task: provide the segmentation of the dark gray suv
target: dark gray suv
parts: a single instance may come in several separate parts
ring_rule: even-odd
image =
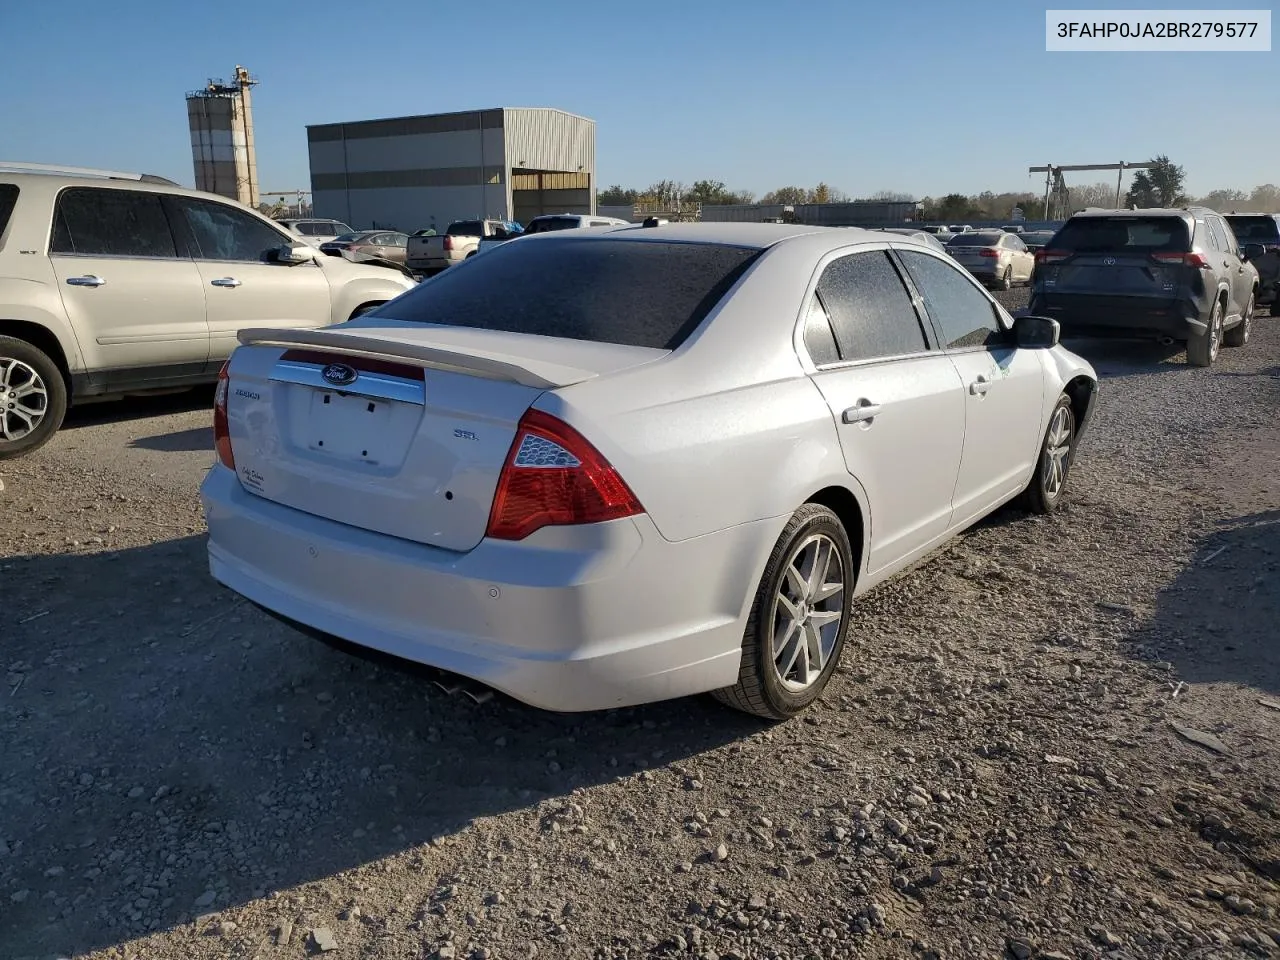
[[[1259,284],[1258,271],[1247,261],[1231,228],[1219,214],[1206,208],[1179,209],[1089,210],[1072,216],[1037,255],[1029,312],[1059,320],[1063,335],[1150,337],[1166,342],[1185,341],[1190,365],[1208,367],[1215,361],[1220,346],[1241,346],[1248,341]]]
[[[1280,301],[1280,214],[1233,213],[1225,215],[1226,221],[1230,224],[1242,249],[1259,274],[1260,282],[1257,303],[1261,305],[1269,304],[1271,315],[1280,315],[1276,306]]]

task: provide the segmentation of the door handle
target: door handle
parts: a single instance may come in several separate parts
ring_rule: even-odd
[[[990,387],[990,382],[986,376],[980,374],[970,384],[969,389],[970,395],[985,395],[988,391]]]
[[[228,277],[211,280],[211,285],[218,287],[236,287],[240,286],[242,282],[237,279]]]
[[[95,275],[83,275],[85,276],[69,277],[66,281],[67,285],[90,287],[100,287],[106,283],[105,279]]]
[[[842,419],[845,424],[864,423],[868,422],[878,415],[881,409],[880,405],[872,402],[865,398],[860,398],[856,405],[846,409],[842,415]]]

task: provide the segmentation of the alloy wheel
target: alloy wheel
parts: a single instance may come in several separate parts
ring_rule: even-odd
[[[37,429],[46,416],[49,400],[47,387],[39,373],[32,367],[20,360],[0,356],[0,441],[17,441],[27,436]]]
[[[1045,443],[1046,473],[1044,480],[1044,493],[1050,499],[1056,498],[1062,491],[1070,464],[1073,418],[1070,408],[1062,405],[1055,412],[1051,420]]]
[[[822,675],[836,647],[845,616],[845,571],[839,548],[831,538],[820,532],[801,541],[791,553],[774,599],[772,621],[773,626],[772,657],[775,671],[784,688],[793,692],[800,692],[812,686]]]

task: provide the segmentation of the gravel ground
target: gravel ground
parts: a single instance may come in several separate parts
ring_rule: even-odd
[[[1050,520],[1002,511],[912,571],[859,602],[853,642],[824,700],[803,720],[768,726],[699,698],[591,716],[542,714],[498,696],[478,702],[415,673],[350,658],[295,634],[236,601],[207,577],[196,487],[211,458],[207,395],[86,409],[39,455],[0,466],[0,956],[189,959],[254,957],[631,958],[1199,958],[1280,956],[1280,668],[1277,650],[1280,544],[1280,319],[1262,318],[1251,343],[1204,372],[1165,350],[1110,344],[1075,344],[1105,376],[1098,414],[1073,476],[1070,507]]]

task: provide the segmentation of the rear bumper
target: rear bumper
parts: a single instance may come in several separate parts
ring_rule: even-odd
[[[1198,305],[1186,299],[1170,300],[1109,295],[1055,294],[1047,297],[1037,289],[1032,295],[1029,307],[1029,313],[1057,319],[1061,326],[1063,335],[1131,337],[1152,336],[1165,336],[1178,340],[1186,340],[1204,333],[1208,326]]]
[[[246,492],[233,472],[215,465],[200,488],[208,524],[210,569],[216,580],[279,617],[347,642],[473,678],[533,706],[562,712],[606,709],[700,693],[736,683],[745,621],[761,569],[787,518],[753,522],[676,544],[663,539],[647,516],[581,527],[545,528],[518,544],[486,540],[466,554],[447,551],[343,525],[282,506]]]

